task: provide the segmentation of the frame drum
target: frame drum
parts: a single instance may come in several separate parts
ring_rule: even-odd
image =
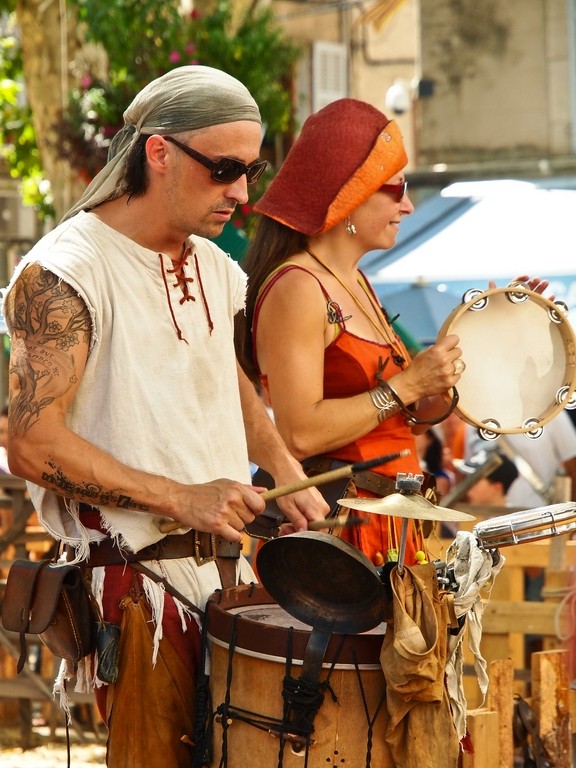
[[[459,336],[462,359],[467,365],[457,384],[459,400],[456,410],[462,419],[478,428],[484,439],[495,439],[499,434],[524,433],[530,437],[539,437],[544,425],[562,409],[576,407],[574,392],[576,388],[576,337],[568,319],[565,304],[553,302],[530,290],[522,283],[513,283],[506,287],[484,291],[472,290],[464,295],[462,304],[449,315],[439,331],[438,340],[454,332]]]
[[[485,520],[475,525],[472,532],[479,540],[485,549],[496,548],[549,538],[576,530],[576,504],[572,502],[565,502],[518,512]]]
[[[213,723],[213,751],[211,765],[226,768],[245,768],[252,765],[261,768],[326,768],[330,766],[371,766],[375,768],[393,768],[393,762],[384,738],[388,718],[385,703],[385,682],[379,660],[385,624],[358,635],[333,634],[329,641],[320,674],[320,682],[324,683],[324,698],[313,719],[313,730],[308,747],[292,735],[286,719],[283,694],[286,676],[299,677],[312,628],[298,621],[277,604],[262,585],[250,584],[215,592],[207,603],[206,616],[210,662],[210,688]]]

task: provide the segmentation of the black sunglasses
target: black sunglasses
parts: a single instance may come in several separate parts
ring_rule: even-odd
[[[237,160],[230,158],[222,158],[218,161],[214,161],[185,144],[170,136],[163,136],[164,139],[174,144],[192,158],[203,165],[211,171],[211,178],[219,183],[230,184],[236,181],[244,174],[246,174],[248,184],[252,184],[258,180],[264,171],[267,165],[267,161],[257,161],[247,166],[243,163]]]
[[[397,202],[401,202],[406,193],[408,184],[405,180],[404,182],[397,184],[383,184],[378,190],[391,195],[393,199]]]

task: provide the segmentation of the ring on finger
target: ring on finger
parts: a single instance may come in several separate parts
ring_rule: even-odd
[[[453,375],[459,375],[463,373],[466,367],[466,365],[464,361],[460,358],[458,358],[454,363]]]

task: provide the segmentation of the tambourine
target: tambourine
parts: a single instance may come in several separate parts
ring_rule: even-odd
[[[472,534],[476,536],[485,549],[499,548],[558,536],[576,530],[576,502],[570,501],[496,517],[477,523],[472,530]]]
[[[530,437],[539,437],[544,425],[563,409],[576,407],[576,337],[567,316],[568,308],[561,302],[553,302],[528,288],[522,283],[512,283],[506,287],[482,291],[475,288],[464,295],[462,304],[449,315],[439,331],[438,340],[454,332],[459,336],[465,368],[457,384],[459,399],[456,411],[463,420],[478,428],[480,435],[487,440],[496,439],[499,434],[523,433]]]

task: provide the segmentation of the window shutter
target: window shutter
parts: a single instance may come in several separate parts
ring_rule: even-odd
[[[348,93],[347,60],[347,49],[346,44],[321,41],[313,43],[312,54],[312,110],[315,112],[337,99],[346,97]]]

